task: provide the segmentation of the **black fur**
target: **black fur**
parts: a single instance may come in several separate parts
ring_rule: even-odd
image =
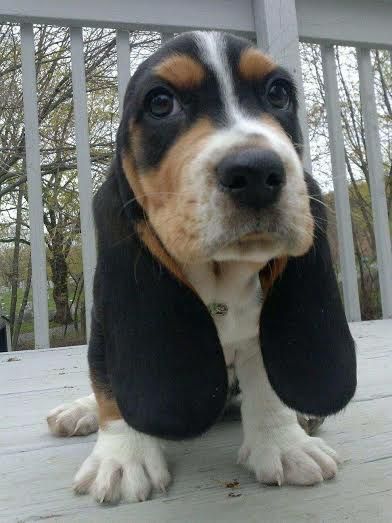
[[[356,387],[356,359],[354,343],[347,324],[333,268],[326,230],[327,225],[325,209],[321,201],[321,193],[315,181],[308,174],[306,178],[309,194],[316,199],[311,199],[311,209],[316,222],[315,241],[310,251],[303,257],[289,259],[288,264],[281,277],[275,282],[262,309],[260,324],[260,333],[263,358],[270,382],[275,391],[284,403],[302,413],[320,416],[324,416],[335,413],[343,408],[354,395]]]
[[[206,307],[197,295],[178,280],[148,252],[138,239],[131,225],[138,222],[138,209],[124,203],[120,195],[120,184],[124,174],[117,170],[101,187],[95,199],[95,215],[98,231],[98,262],[95,275],[92,331],[89,346],[89,366],[96,386],[115,398],[126,422],[139,431],[170,439],[193,437],[202,433],[214,423],[223,410],[227,396],[227,375],[224,358],[214,323]]]
[[[214,423],[222,411],[227,395],[227,381],[225,363],[215,326],[205,306],[197,296],[162,267],[138,241],[129,239],[102,253],[97,270],[97,300],[102,300],[102,328],[106,346],[106,360],[112,390],[125,421],[135,429],[149,434],[172,439],[191,437],[201,434]]]

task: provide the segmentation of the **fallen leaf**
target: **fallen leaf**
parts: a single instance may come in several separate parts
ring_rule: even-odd
[[[225,483],[225,488],[229,488],[231,489],[235,488],[239,488],[240,486],[239,480],[235,479],[231,482],[229,482]]]

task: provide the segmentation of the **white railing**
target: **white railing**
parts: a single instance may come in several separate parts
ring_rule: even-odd
[[[39,23],[70,27],[71,42],[72,76],[79,186],[86,310],[90,310],[92,299],[92,281],[95,262],[95,246],[91,206],[92,186],[88,129],[82,27],[105,27],[117,29],[118,98],[123,99],[129,75],[129,30],[148,29],[168,34],[195,28],[233,31],[258,40],[259,46],[288,68],[294,74],[300,89],[301,116],[305,137],[305,165],[311,169],[308,137],[304,107],[299,48],[299,40],[321,44],[326,93],[326,102],[336,208],[339,252],[346,314],[349,320],[360,320],[360,312],[347,178],[341,174],[346,171],[334,49],[335,44],[351,45],[357,47],[361,97],[369,169],[375,237],[383,316],[387,318],[392,317],[392,258],[381,154],[370,52],[372,48],[392,49],[392,0],[278,0],[164,0],[110,0],[69,0],[65,2],[18,0],[2,0],[0,7],[0,23],[12,22],[21,24],[21,37],[27,172],[30,220],[35,344],[36,348],[49,347],[49,333],[46,271],[37,104],[36,77],[34,58],[33,24]],[[87,314],[87,333],[89,328],[89,314]]]

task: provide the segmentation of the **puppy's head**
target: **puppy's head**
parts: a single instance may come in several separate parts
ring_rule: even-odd
[[[299,256],[307,252],[313,242],[313,223],[301,160],[301,134],[297,114],[296,90],[291,76],[246,40],[227,34],[196,32],[184,34],[168,42],[138,68],[129,84],[124,105],[124,114],[118,136],[118,158],[136,200],[169,254],[180,262],[243,260],[264,263],[273,258],[284,255]]]

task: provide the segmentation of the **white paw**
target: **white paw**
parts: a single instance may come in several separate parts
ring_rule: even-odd
[[[93,394],[79,399],[73,402],[61,405],[50,411],[47,417],[47,421],[50,431],[57,436],[67,436],[65,437],[86,435],[98,431],[98,420],[97,405]]]
[[[255,473],[256,477],[261,483],[272,484],[313,485],[332,478],[336,475],[339,459],[336,452],[332,449],[320,438],[307,436],[300,427],[290,427],[286,429],[271,433],[256,433],[250,441],[244,443],[239,452],[239,462],[244,464]]]
[[[89,493],[100,503],[106,502],[111,503],[117,503],[121,498],[129,502],[142,501],[147,499],[153,487],[164,492],[171,479],[163,453],[160,441],[156,438],[140,433],[131,428],[122,420],[116,420],[107,425],[104,430],[99,430],[97,442],[91,454],[84,462],[75,476],[73,488],[76,493],[81,494]]]

